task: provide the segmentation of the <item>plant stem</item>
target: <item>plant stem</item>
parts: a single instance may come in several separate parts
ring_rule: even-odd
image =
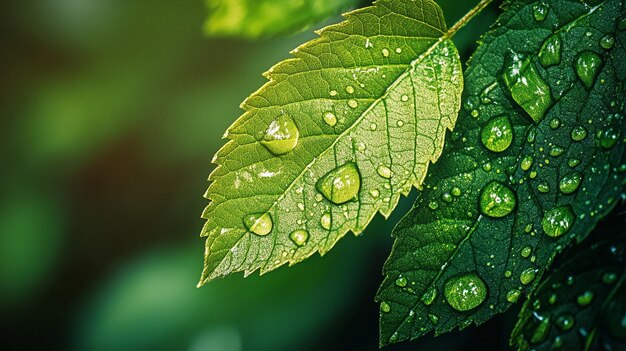
[[[453,25],[444,35],[444,39],[448,39],[452,37],[452,36],[469,22],[494,0],[481,0],[481,2],[474,7]]]

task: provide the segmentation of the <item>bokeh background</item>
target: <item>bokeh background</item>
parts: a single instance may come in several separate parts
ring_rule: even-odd
[[[239,102],[265,82],[260,73],[287,56],[289,50],[314,37],[311,31],[280,38],[253,41],[224,38],[206,38],[202,29],[207,13],[203,0],[25,0],[2,2],[0,16],[0,140],[2,160],[0,210],[0,349],[7,350],[377,350],[378,308],[373,299],[381,279],[381,268],[392,244],[391,228],[412,203],[412,197],[403,201],[393,217],[385,223],[379,216],[361,237],[346,236],[326,257],[316,256],[292,268],[283,268],[262,277],[236,275],[196,288],[202,265],[203,241],[198,235],[203,223],[199,216],[206,202],[201,196],[206,189],[211,157],[222,144],[222,132],[240,115]],[[437,338],[429,337],[387,348],[393,350],[504,350],[515,318],[515,310],[484,325]],[[478,38],[494,20],[498,10],[493,5],[454,38],[465,61],[471,53]],[[474,4],[463,0],[440,0],[450,25]]]

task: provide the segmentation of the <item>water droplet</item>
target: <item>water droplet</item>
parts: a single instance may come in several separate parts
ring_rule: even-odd
[[[461,196],[462,192],[460,188],[456,187],[453,187],[451,191],[451,192],[453,196],[457,197]]]
[[[350,99],[347,104],[348,104],[349,107],[354,109],[358,107],[358,102],[354,99]]]
[[[439,317],[433,314],[428,314],[428,317],[432,324],[437,324],[439,320]]]
[[[570,229],[575,219],[575,216],[570,205],[562,206],[550,210],[545,213],[541,223],[544,231],[548,236],[554,237],[558,237],[568,232]]]
[[[329,95],[333,97],[338,95],[338,92],[336,90],[332,90],[328,93],[331,94]]]
[[[503,152],[510,146],[513,140],[513,130],[509,118],[506,116],[501,116],[492,119],[483,127],[481,134],[481,140],[484,146],[488,149],[495,152]]]
[[[384,313],[386,313],[390,312],[391,308],[389,304],[386,302],[384,301],[380,303],[380,311]]]
[[[549,316],[541,316],[535,313],[534,316],[539,322],[530,340],[532,344],[538,344],[544,341],[547,337],[549,333],[551,325],[551,321]]]
[[[559,118],[552,118],[550,121],[550,125],[551,129],[555,130],[559,128],[561,123]]]
[[[354,87],[350,85],[349,84],[346,88],[346,92],[349,94],[353,94],[355,91]]]
[[[565,175],[561,180],[559,184],[559,189],[565,194],[571,194],[578,190],[582,179],[582,175],[577,172],[573,172]]]
[[[251,232],[258,235],[263,236],[268,235],[272,231],[273,225],[272,216],[268,213],[255,213],[244,216],[243,222],[246,228]]]
[[[533,5],[533,15],[536,21],[544,21],[546,18],[549,12],[549,8],[547,4],[543,3],[540,3]]]
[[[546,183],[540,183],[537,187],[538,191],[542,193],[548,193],[550,190],[550,188],[548,184]]]
[[[370,195],[374,198],[376,199],[377,198],[381,195],[380,194],[379,190],[375,189],[374,189],[370,191]]]
[[[527,171],[531,168],[534,161],[533,157],[528,155],[523,158],[520,164],[520,168],[525,171]]]
[[[438,202],[434,201],[431,201],[428,206],[432,210],[436,210],[439,206]]]
[[[474,274],[469,274],[461,276],[453,277],[447,281],[444,287],[444,296],[451,307],[459,311],[468,311],[474,309],[484,302],[487,296],[487,287],[481,278]]]
[[[573,158],[568,160],[568,165],[570,168],[574,168],[578,166],[581,162],[581,160],[579,159]]]
[[[503,184],[496,181],[492,181],[485,186],[480,195],[480,208],[483,213],[489,217],[498,218],[504,217],[512,212],[516,205],[516,200],[514,192]]]
[[[565,151],[564,149],[558,146],[553,146],[555,147],[552,147],[549,153],[551,157],[557,157],[563,154]]]
[[[573,316],[569,314],[565,314],[560,316],[555,320],[555,325],[562,331],[567,331],[571,329],[572,329],[575,324],[575,321]]]
[[[511,96],[516,103],[523,108],[534,121],[538,123],[542,120],[547,110],[552,104],[551,92],[549,87],[529,58],[516,53],[511,53],[505,61],[505,67],[502,76],[506,86]]]
[[[587,89],[590,89],[593,85],[597,75],[599,73],[602,60],[596,53],[589,51],[584,51],[577,56],[576,60],[575,69],[578,76],[583,83]]]
[[[604,49],[608,50],[610,49],[614,46],[615,40],[613,36],[606,34],[600,41],[600,46]]]
[[[612,272],[606,272],[605,274],[604,272],[602,279],[603,283],[604,283],[608,285],[613,284],[617,279],[617,274]]]
[[[395,284],[399,287],[404,287],[406,286],[408,282],[406,278],[407,277],[400,277],[396,279]]]
[[[537,272],[536,268],[531,267],[524,270],[520,275],[520,282],[524,285],[526,285],[532,282],[535,278]]]
[[[309,235],[307,231],[300,229],[292,232],[289,237],[297,246],[303,246],[307,243]]]
[[[382,177],[388,179],[392,177],[392,172],[390,168],[384,165],[380,165],[377,169],[377,173]]]
[[[436,288],[432,287],[421,297],[421,301],[427,306],[433,303],[438,293]]]
[[[401,101],[406,102],[410,99],[409,98],[408,95],[402,95],[401,97]]]
[[[389,57],[390,53],[390,52],[387,48],[383,48],[382,51],[382,55],[385,57]]]
[[[531,255],[532,251],[532,248],[529,246],[525,246],[521,251],[521,255],[523,258],[527,258]]]
[[[337,123],[337,118],[335,114],[331,112],[327,112],[323,115],[323,119],[326,124],[332,127],[334,127]]]
[[[521,295],[521,291],[517,289],[513,289],[509,290],[506,297],[507,301],[511,302],[512,303],[516,303]]]
[[[285,114],[283,114],[275,118],[269,125],[261,142],[269,151],[275,155],[280,155],[285,154],[293,150],[297,145],[299,138],[299,131],[295,123],[291,117]]]
[[[331,171],[322,177],[316,184],[316,189],[328,200],[335,204],[342,204],[352,200],[356,200],[360,191],[361,183],[361,179],[357,164],[350,162]]]
[[[550,297],[549,296],[548,302],[550,305],[554,305],[557,301],[558,298],[557,295],[553,293]]]
[[[395,49],[395,52],[398,54],[400,54],[402,51],[403,50],[399,47]]]
[[[572,140],[576,141],[580,141],[584,140],[587,136],[587,130],[582,126],[577,126],[573,128],[571,132],[571,136]]]
[[[332,226],[332,216],[330,212],[327,212],[323,214],[320,220],[320,223],[323,228],[327,230],[330,230]]]
[[[616,128],[610,127],[605,130],[598,132],[598,140],[601,147],[605,149],[610,149],[615,146],[619,139],[620,132]]]
[[[594,295],[593,291],[587,290],[582,294],[577,297],[577,301],[578,305],[583,307],[588,305],[593,301]]]
[[[539,55],[539,59],[542,66],[547,67],[559,64],[561,60],[561,39],[559,34],[554,34],[546,39],[543,44],[540,50]]]

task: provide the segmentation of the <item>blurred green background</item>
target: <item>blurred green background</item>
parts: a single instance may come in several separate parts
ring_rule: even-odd
[[[213,155],[222,144],[222,132],[240,115],[239,102],[265,82],[260,73],[287,56],[289,50],[314,37],[311,31],[287,37],[258,41],[206,38],[202,31],[207,12],[202,0],[27,0],[6,2],[1,6],[0,37],[2,41],[0,97],[0,141],[5,168],[1,175],[0,220],[0,348],[4,350],[290,350],[377,350],[378,307],[373,300],[381,278],[381,268],[393,241],[389,235],[394,224],[410,205],[412,198],[406,199],[387,223],[378,217],[362,237],[347,236],[325,258],[315,257],[290,269],[283,268],[262,277],[235,275],[196,289],[202,263],[203,241],[198,235],[203,223],[199,216],[207,201],[202,198]],[[437,338],[429,337],[387,348],[391,350],[503,350],[515,316],[513,312],[483,326]],[[469,57],[478,38],[494,20],[498,10],[493,5],[455,38],[465,61]],[[441,0],[449,25],[464,14],[474,2]]]

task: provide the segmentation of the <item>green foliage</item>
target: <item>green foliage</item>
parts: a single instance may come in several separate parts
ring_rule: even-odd
[[[561,266],[545,280],[525,304],[510,342],[518,344],[519,350],[551,350],[557,348],[568,350],[598,349],[617,350],[626,348],[626,323],[623,319],[626,314],[626,265],[623,258],[626,247],[623,235],[619,235],[611,242],[606,242],[587,247]]]
[[[302,30],[315,23],[355,5],[359,0],[336,0],[332,1],[322,0],[304,0],[300,1],[282,0],[205,0],[210,12],[204,27],[207,34],[213,36],[237,36],[251,38],[270,36]]]
[[[401,195],[420,185],[430,162],[434,162],[441,153],[445,132],[454,126],[460,105],[462,78],[460,60],[452,42],[443,37],[447,30],[441,10],[433,0],[409,2],[401,0],[381,0],[371,6],[346,14],[346,21],[320,30],[320,38],[300,46],[291,53],[296,57],[277,64],[265,74],[270,81],[241,104],[246,111],[228,130],[226,136],[231,140],[215,155],[214,162],[219,165],[209,178],[212,182],[206,194],[210,202],[203,215],[207,220],[202,235],[207,237],[204,272],[200,283],[241,270],[247,275],[259,268],[262,274],[286,263],[294,264],[317,252],[324,254],[348,231],[360,234],[378,211],[387,217],[395,207]]]
[[[624,153],[624,80],[626,76],[625,23],[620,16],[624,14],[624,1],[614,0],[589,3],[557,0],[538,2],[528,1],[507,1],[504,13],[490,32],[484,36],[465,73],[464,109],[460,114],[458,126],[444,149],[444,156],[431,170],[425,182],[426,186],[409,214],[401,221],[392,234],[396,238],[391,255],[384,267],[385,278],[377,298],[381,303],[381,345],[416,338],[433,330],[437,334],[483,322],[531,292],[556,254],[573,243],[584,239],[600,219],[612,209],[623,188],[626,157]]]

